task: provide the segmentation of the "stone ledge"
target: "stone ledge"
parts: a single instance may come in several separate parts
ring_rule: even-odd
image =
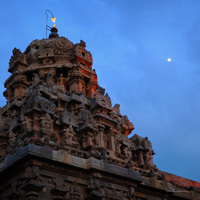
[[[1,173],[9,167],[18,161],[24,158],[29,155],[30,155],[51,160],[61,163],[67,164],[74,167],[85,169],[85,170],[94,169],[119,176],[120,176],[134,180],[140,182],[142,182],[142,178],[139,172],[133,170],[129,168],[125,168],[115,165],[109,163],[104,160],[100,160],[93,158],[86,159],[70,155],[66,152],[62,150],[52,150],[50,147],[46,146],[39,146],[31,144],[26,145],[28,146],[23,147],[19,147],[16,152],[12,155],[7,155],[4,160],[0,165],[0,173]]]

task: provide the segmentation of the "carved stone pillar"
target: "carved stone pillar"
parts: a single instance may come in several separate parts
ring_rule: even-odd
[[[115,146],[115,139],[117,132],[116,130],[113,130],[113,128],[110,128],[110,136],[109,149],[115,152],[116,151]]]
[[[33,118],[33,131],[39,131],[40,130],[39,119],[38,115],[35,114]]]
[[[94,96],[94,92],[95,94],[96,89],[98,89],[98,85],[96,81],[92,81],[91,85],[90,89],[91,88],[90,92],[88,96],[90,97],[88,98],[93,98]]]
[[[85,149],[87,146],[87,136],[85,135],[84,134],[81,138],[81,143],[82,149]]]
[[[68,81],[69,88],[70,92],[82,92],[82,89],[83,77],[80,71],[80,68],[77,66],[76,65],[73,69],[73,71],[71,71],[71,75]]]
[[[144,166],[143,152],[141,151],[139,151],[139,165],[140,167]]]
[[[100,148],[104,148],[104,132],[105,126],[101,125],[99,125],[98,129],[99,127],[99,146]]]
[[[87,136],[87,146],[93,146],[93,144],[94,136],[92,132],[88,131]]]
[[[76,78],[78,77],[72,77],[74,78],[70,80],[69,84],[69,88],[70,92],[82,92],[82,77]]]

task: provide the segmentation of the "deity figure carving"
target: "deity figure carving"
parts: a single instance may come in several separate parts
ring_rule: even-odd
[[[121,142],[121,138],[117,137],[115,139],[115,149],[117,153],[121,154],[121,147],[122,143]]]
[[[38,75],[39,74],[34,73],[33,75],[32,82],[32,86],[34,87],[40,83],[40,79]]]
[[[70,125],[77,126],[77,120],[74,112],[71,110],[71,112],[68,112],[66,108],[62,111],[60,119],[61,123]]]
[[[78,117],[79,125],[82,127],[92,126],[90,127],[95,126],[96,126],[95,120],[93,118],[89,110],[87,110],[85,105],[83,104],[82,103],[79,107],[79,112]]]
[[[32,119],[31,119],[26,116],[25,116],[23,121],[22,119],[22,125],[21,126],[23,131],[32,131],[32,123],[33,123]]]
[[[63,77],[63,73],[61,73],[57,81],[57,85],[61,87],[62,89],[63,94],[66,90],[65,85],[64,81],[65,83],[65,78]]]
[[[53,120],[52,120],[50,115],[48,114],[50,113],[46,113],[46,114],[43,118],[42,116],[40,120],[41,122],[40,121],[41,127],[41,132],[46,134],[47,135],[51,136],[53,132]]]
[[[94,142],[94,136],[92,132],[88,131],[87,136],[87,145],[89,146],[93,146]]]
[[[108,146],[109,136],[106,134],[103,135],[104,147],[106,149],[108,149]]]
[[[9,136],[9,140],[8,141],[10,146],[14,146],[16,144],[17,138],[17,134],[13,132],[15,131],[11,130],[9,133],[8,138]]]
[[[129,159],[133,158],[132,157],[132,153],[130,147],[126,146],[123,148],[123,154]]]
[[[50,71],[47,75],[45,86],[52,87],[54,83],[53,77],[51,72]]]
[[[37,95],[41,95],[40,92],[39,87],[40,79],[38,75],[39,74],[33,73],[32,80],[32,84],[26,89],[25,96],[27,99],[31,97],[32,96]]]
[[[70,186],[69,191],[70,199],[77,200],[81,200],[81,190],[77,182],[78,181],[74,181],[72,185]]]
[[[71,124],[68,128],[63,130],[61,134],[62,134],[62,139],[63,137],[64,144],[69,145],[73,145],[78,146],[79,144],[77,141],[76,136],[75,138],[75,133]]]

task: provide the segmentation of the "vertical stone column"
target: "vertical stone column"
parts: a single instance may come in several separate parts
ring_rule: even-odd
[[[104,148],[104,132],[105,126],[103,125],[99,125],[98,130],[99,128],[99,146],[100,148]]]
[[[82,77],[76,76],[72,77],[71,77],[68,83],[69,85],[70,94],[72,92],[82,92],[82,81],[83,81]]]
[[[78,77],[77,81],[78,91],[79,92],[83,92],[82,87],[83,89],[83,83],[84,81],[82,77]]]
[[[25,93],[25,92],[27,88],[26,86],[20,85],[19,90],[19,97],[22,98],[24,97]]]
[[[143,152],[141,151],[139,151],[139,164],[140,168],[142,166],[144,166]]]
[[[34,114],[33,119],[33,131],[39,131],[40,130],[39,119],[38,115],[36,114]]]
[[[87,85],[88,90],[87,95],[89,98],[93,98],[95,91],[99,86],[98,85],[97,78],[96,74],[91,74],[91,77],[89,83]]]
[[[7,98],[8,102],[12,100],[14,96],[14,92],[15,94],[14,89],[12,86],[9,86],[7,90]]]
[[[87,147],[87,136],[85,135],[84,134],[81,138],[81,145],[83,149]]]
[[[117,132],[115,129],[114,131],[112,127],[111,129],[111,136],[110,145],[110,149],[115,152],[116,151],[115,144],[115,139]]]
[[[93,98],[95,92],[98,87],[98,86],[96,81],[92,81],[91,83],[89,95],[88,94],[89,98]]]

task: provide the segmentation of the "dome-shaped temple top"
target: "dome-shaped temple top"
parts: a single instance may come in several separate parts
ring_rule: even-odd
[[[18,49],[15,48],[13,51],[13,55],[10,60],[9,65],[8,71],[14,75],[21,73],[23,74],[27,86],[23,88],[25,88],[30,84],[33,78],[33,74],[39,74],[40,78],[44,81],[50,71],[55,80],[59,77],[63,77],[65,79],[66,89],[70,92],[83,92],[87,96],[91,98],[93,97],[95,90],[99,87],[97,81],[97,77],[95,71],[96,70],[92,70],[92,62],[93,64],[92,56],[90,52],[86,50],[86,44],[81,39],[80,43],[74,44],[65,37],[52,37],[51,38],[39,40],[35,40],[31,42],[23,53]],[[8,91],[12,91],[14,86],[11,86],[10,83],[12,76],[5,82],[5,87],[10,89],[5,92],[5,93],[10,101],[13,97],[14,93]],[[81,81],[75,82],[71,80],[76,78],[74,77],[80,77]],[[23,97],[25,90],[20,93],[21,98]]]
[[[34,40],[27,48],[24,53],[26,56],[28,65],[43,65],[58,64],[62,63],[63,64],[68,62],[69,63],[76,63],[78,62],[87,67],[91,69],[93,60],[92,61],[92,56],[90,52],[85,49],[85,44],[82,40],[80,43],[74,45],[71,41],[64,37],[52,37],[48,39],[36,40]]]

